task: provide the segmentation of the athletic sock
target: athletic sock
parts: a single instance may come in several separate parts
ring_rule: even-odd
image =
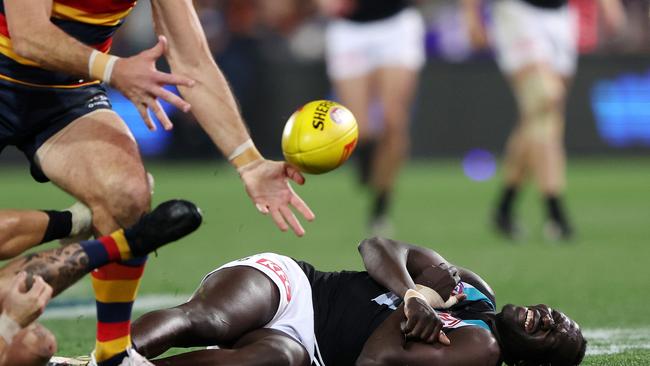
[[[92,282],[95,293],[97,312],[97,326],[95,356],[98,366],[118,366],[127,355],[126,350],[131,344],[130,330],[132,306],[137,294],[141,278],[143,274],[147,258],[142,257],[119,263],[112,263],[92,272]]]
[[[360,184],[364,185],[368,184],[370,180],[372,164],[376,145],[376,141],[370,140],[368,141],[363,141],[359,143],[356,149],[357,153],[358,161],[357,169],[358,167],[359,180]]]
[[[40,243],[45,243],[54,240],[64,238],[70,235],[72,228],[72,213],[68,211],[64,211],[44,210],[43,212],[48,215],[49,221],[43,238]]]
[[[131,345],[130,330],[130,323],[132,307],[143,274],[146,261],[146,257],[132,259],[131,249],[124,230],[118,230],[110,235],[94,240],[79,243],[89,258],[88,268],[99,268],[92,272],[92,282],[96,300],[97,314],[97,325],[95,357],[99,366],[114,366],[119,365],[126,355],[126,349]]]
[[[516,186],[506,186],[503,190],[500,201],[498,207],[498,216],[501,218],[505,218],[510,219],[512,214],[512,206],[516,197],[518,190]]]
[[[110,263],[115,262],[128,260],[132,258],[130,246],[125,234],[124,230],[118,230],[110,235],[99,238],[95,240],[90,240],[79,243],[86,253],[89,259],[88,266],[89,269],[95,269]]]
[[[554,195],[547,195],[545,199],[547,207],[547,214],[549,219],[560,225],[564,228],[568,228],[568,223],[562,206],[560,198]]]
[[[388,191],[383,191],[376,193],[375,197],[372,211],[372,215],[373,219],[381,218],[387,214],[389,206],[390,200],[390,195]]]

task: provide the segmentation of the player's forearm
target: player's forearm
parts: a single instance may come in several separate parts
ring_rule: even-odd
[[[192,111],[198,121],[224,155],[228,156],[239,146],[250,138],[248,132],[239,112],[236,102],[224,77],[214,61],[208,46],[206,38],[191,0],[164,1],[152,0],[152,7],[155,27],[158,34],[165,36],[168,40],[169,46],[165,54],[173,73],[188,77],[196,82],[192,88],[181,88],[181,94],[192,106]]]
[[[63,72],[75,76],[88,77],[88,62],[92,49],[84,45],[53,24],[48,17],[51,10],[51,0],[49,4],[40,0],[5,0],[5,12],[14,52],[18,55],[37,63],[42,67],[50,70]]]
[[[184,66],[183,62],[176,62],[169,60],[172,64],[172,72],[186,76],[196,81],[195,85],[191,88],[181,88],[181,93],[184,99],[192,105],[192,112],[201,126],[217,147],[225,156],[229,156],[235,149],[250,138],[234,98],[225,79],[214,63],[205,65],[202,72],[198,70],[194,70]]]
[[[407,269],[408,249],[399,245],[395,245],[394,241],[387,239],[374,237],[376,238],[365,239],[361,242],[358,248],[363,260],[365,268],[373,279],[402,298],[408,289],[416,289],[415,284]]]

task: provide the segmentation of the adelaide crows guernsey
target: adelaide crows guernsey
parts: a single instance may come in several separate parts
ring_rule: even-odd
[[[373,280],[367,272],[344,271],[340,272],[324,272],[318,271],[308,263],[298,261],[299,266],[303,269],[311,285],[314,310],[314,325],[319,354],[325,366],[353,366],[365,343],[372,333],[402,302],[400,298]],[[465,293],[468,299],[447,310],[437,312],[444,325],[443,329],[447,332],[466,326],[478,326],[489,330],[488,324],[481,320],[481,315],[495,310],[494,298],[484,295],[482,290],[462,281],[454,290],[452,294]]]
[[[108,52],[112,46],[113,36],[135,5],[137,0],[53,0],[51,21],[62,30],[82,43],[96,49],[101,52]],[[51,87],[74,87],[90,83],[67,74],[41,69],[38,64],[16,54],[13,49],[5,15],[4,0],[0,0],[0,79],[27,85]]]

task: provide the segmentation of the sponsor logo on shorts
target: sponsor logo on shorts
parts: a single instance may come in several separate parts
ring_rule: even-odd
[[[96,95],[89,99],[87,103],[87,108],[92,109],[98,107],[103,107],[110,108],[111,106],[110,102],[107,96],[105,95]]]
[[[286,296],[288,303],[291,299],[291,286],[288,277],[283,269],[279,265],[274,262],[270,260],[265,258],[260,259],[255,262],[269,269],[275,273],[281,281],[286,290]]]

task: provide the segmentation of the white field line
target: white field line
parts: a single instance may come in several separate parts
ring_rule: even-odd
[[[588,340],[587,355],[593,355],[614,354],[623,352],[632,349],[650,349],[650,328],[598,328],[584,329],[583,334]],[[42,319],[74,319],[82,317],[95,317],[95,306],[93,300],[67,300],[54,300],[47,308]],[[145,295],[138,297],[134,305],[134,311],[143,312],[177,305],[186,301],[191,295],[173,295],[160,294],[156,295]]]
[[[41,319],[74,319],[82,317],[95,317],[95,305],[94,300],[87,299],[79,300],[69,300],[71,299],[59,300],[54,299],[47,307]],[[133,310],[142,312],[174,306],[183,303],[189,299],[190,295],[173,295],[159,294],[157,295],[147,295],[139,296],[134,304]]]

